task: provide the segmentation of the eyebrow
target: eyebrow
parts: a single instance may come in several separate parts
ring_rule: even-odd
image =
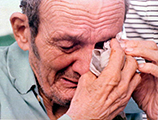
[[[74,35],[74,36],[67,34],[63,34],[65,35],[60,35],[56,37],[54,37],[52,38],[52,42],[50,43],[54,43],[52,44],[59,42],[60,40],[60,42],[64,41],[68,41],[74,44],[82,44],[83,45],[85,40],[87,39],[83,37],[83,34],[79,35]]]
[[[82,34],[80,35],[71,36],[73,35],[64,34],[66,35],[61,35],[57,37],[53,37],[52,40],[55,42],[62,41],[66,41],[64,40],[69,41],[71,41],[75,43],[78,43],[83,41],[84,40],[86,39],[82,37],[84,36]]]
[[[67,40],[65,41],[70,41],[74,43],[82,43],[86,40],[89,39],[84,37],[83,38],[83,34],[79,35],[76,35],[72,36],[74,35],[64,34],[65,35],[58,34],[58,36],[57,37],[53,37],[52,40],[52,42],[64,41]],[[106,42],[111,40],[111,39],[115,37],[111,37],[107,39],[108,38],[104,37],[99,40],[101,41],[97,43],[104,42]]]

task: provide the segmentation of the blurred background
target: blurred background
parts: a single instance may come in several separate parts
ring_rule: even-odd
[[[5,46],[9,45],[14,42],[14,38],[11,27],[10,20],[9,20],[11,15],[13,14],[11,13],[17,12],[21,12],[21,9],[19,8],[20,0],[0,0],[0,46]]]

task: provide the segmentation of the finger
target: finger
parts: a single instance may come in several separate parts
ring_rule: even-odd
[[[124,51],[123,51],[118,42],[116,39],[112,39],[111,42],[111,54],[109,59],[109,63],[108,64],[101,73],[98,79],[104,80],[101,82],[105,83],[114,82],[114,85],[117,85],[119,81],[118,79],[114,79],[111,78],[115,78],[116,75],[116,77],[117,78],[117,76],[120,77],[121,70],[123,65],[124,65],[125,55]],[[106,82],[105,80],[106,78]]]
[[[158,48],[155,42],[154,41],[150,41],[138,40],[122,40],[121,44],[122,44],[123,47],[128,48],[146,48],[154,50],[158,50]]]
[[[145,48],[126,48],[125,51],[127,55],[130,55],[134,57],[141,57],[147,60],[152,61],[157,64],[158,64],[158,56],[157,58],[158,54],[158,50],[153,50]]]
[[[106,110],[102,112],[102,114],[100,118],[102,119],[100,120],[106,120],[104,119],[108,120],[112,120],[113,119],[118,115],[121,115],[122,118],[123,116],[124,120],[126,118],[124,113],[122,112],[125,107],[126,106],[118,106],[117,109],[113,110],[113,111],[110,109],[106,109]],[[119,119],[118,117],[117,119]],[[120,113],[121,113],[122,114],[120,114]],[[106,115],[106,116],[105,117],[105,115]]]
[[[140,74],[136,73],[135,74],[131,82],[130,83],[128,91],[128,93],[131,97],[131,95],[136,88],[140,83],[141,82],[141,78]]]
[[[138,64],[136,60],[136,58],[135,60],[132,56],[128,56],[127,54],[126,58],[126,62],[121,74],[122,78],[121,76],[122,80],[120,81],[124,81],[123,82],[128,84],[129,82],[132,78],[138,68]]]
[[[151,74],[156,77],[158,77],[158,66],[152,63],[142,63],[141,65],[140,63],[138,70],[143,73],[146,73]]]
[[[126,54],[129,55],[133,56],[134,57],[141,57],[150,61],[155,61],[153,62],[158,63],[158,56],[157,58],[158,54],[158,50],[154,50],[143,48],[128,48],[126,49],[125,50]]]
[[[140,84],[141,80],[140,74],[136,73],[135,72],[135,76],[134,74],[132,81],[131,79],[129,86],[128,87],[127,93],[121,94],[123,95],[119,98],[121,99],[117,99],[114,104],[117,104],[113,106],[115,107],[110,109],[114,109],[114,110],[119,106],[126,106],[132,95],[132,94],[138,85]]]
[[[137,68],[138,68],[136,60],[132,57],[131,56],[127,56],[126,58],[126,62],[121,74],[121,80],[117,87],[111,91],[110,95],[108,97],[107,101],[108,105],[114,104],[113,103],[113,102],[117,102],[116,101],[121,99],[125,97],[126,97],[126,95],[128,91],[130,82],[133,78],[133,77],[135,74]]]
[[[120,120],[121,119],[121,120],[123,119],[123,120],[126,120],[126,116],[125,113],[123,111],[124,110],[125,106],[118,107],[118,109],[116,110],[110,116],[113,118],[117,119],[117,120]],[[121,116],[119,117],[119,116]],[[120,117],[122,117],[120,118]]]
[[[111,54],[110,58],[109,63],[104,69],[98,78],[88,87],[88,91],[90,91],[95,94],[97,94],[97,95],[99,99],[104,98],[104,99],[102,100],[106,101],[105,100],[110,93],[113,88],[117,86],[120,80],[120,76],[121,70],[123,63],[125,55],[121,47],[118,42],[114,39],[112,39],[111,42]],[[104,97],[103,96],[104,94]]]
[[[123,94],[121,95],[123,96],[121,96],[114,101],[110,106],[112,108],[109,109],[111,113],[119,108],[125,108],[125,107],[130,99],[133,92],[140,83],[141,82],[141,78],[139,74],[136,73],[130,83],[128,88],[127,93]]]
[[[91,85],[96,79],[97,78],[93,73],[89,71],[89,72],[86,73],[81,76],[78,83],[78,87],[76,88],[81,89]]]
[[[98,88],[99,91],[101,96],[104,95],[107,97],[108,95],[115,86],[118,85],[118,84],[120,80],[120,75],[122,67],[124,63],[124,59],[125,55],[121,47],[116,39],[112,39],[111,42],[111,54],[108,65],[106,66],[100,75],[97,79],[98,80],[94,81],[93,86],[94,88]],[[106,94],[105,92],[106,89]],[[95,91],[96,93],[96,90]]]
[[[107,73],[107,69],[111,68],[117,70],[115,71],[120,71],[124,65],[125,58],[125,54],[123,50],[120,45],[120,44],[116,39],[112,39],[110,44],[111,46],[111,57],[110,55],[108,66],[104,69]],[[112,67],[116,66],[115,67],[115,68]],[[104,71],[103,72],[104,74]]]

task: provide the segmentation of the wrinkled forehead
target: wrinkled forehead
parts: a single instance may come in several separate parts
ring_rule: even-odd
[[[41,6],[42,11],[43,10],[45,9],[42,9],[43,8],[47,8],[52,6],[56,6],[60,4],[62,5],[59,7],[64,7],[64,5],[67,5],[67,7],[72,7],[76,8],[81,9],[89,13],[96,14],[100,14],[102,11],[103,13],[105,8],[109,9],[109,7],[111,8],[115,8],[116,6],[124,8],[125,7],[124,2],[124,0],[42,0]]]
[[[83,9],[86,9],[84,10],[93,14],[101,14],[99,13],[104,12],[104,8],[113,7],[116,5],[116,6],[120,6],[120,2],[122,4],[124,4],[124,1],[122,0],[66,0],[70,2],[69,3],[78,5],[82,6]]]
[[[42,0],[42,2],[40,8],[40,17],[45,25],[45,23],[53,24],[51,26],[51,27],[62,29],[61,27],[68,27],[77,29],[78,28],[84,27],[95,30],[100,29],[99,31],[101,31],[103,29],[108,29],[115,26],[116,27],[121,28],[124,21],[124,15],[125,9],[124,0]],[[117,32],[119,31],[118,29]]]

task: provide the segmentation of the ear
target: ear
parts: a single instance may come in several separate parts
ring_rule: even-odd
[[[16,12],[18,13],[13,13],[11,17],[10,16],[10,20],[12,27],[14,35],[15,38],[20,48],[24,50],[24,51],[29,50],[29,40],[31,40],[31,36],[30,29],[28,22],[28,20],[27,16],[21,13]]]

